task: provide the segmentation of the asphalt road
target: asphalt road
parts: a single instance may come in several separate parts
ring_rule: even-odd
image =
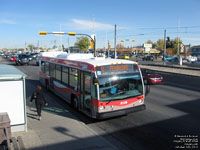
[[[63,101],[59,98],[51,93],[48,93],[55,97],[56,101],[61,105],[67,109],[76,116],[93,130],[100,134],[108,140],[116,145],[119,149],[148,150],[169,150],[179,148],[176,146],[186,146],[184,142],[182,144],[180,141],[181,137],[183,141],[187,136],[194,140],[198,138],[199,142],[200,132],[200,90],[200,79],[195,77],[174,75],[168,74],[163,73],[164,78],[165,82],[160,85],[155,85],[151,86],[151,91],[149,95],[145,98],[146,104],[146,110],[141,112],[133,113],[128,115],[109,119],[101,121],[96,121],[88,118],[81,113],[73,110],[67,103]],[[29,75],[27,83],[32,79],[31,83],[36,84],[38,83],[39,71],[38,73],[39,68],[35,65],[31,66],[16,66],[25,73]],[[195,142],[194,143],[190,142],[194,147]]]

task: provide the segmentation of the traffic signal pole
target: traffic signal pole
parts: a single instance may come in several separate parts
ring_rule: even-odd
[[[116,54],[117,56],[116,51],[116,40],[117,32],[116,34],[117,25],[115,23],[115,32],[114,45],[114,57],[116,60]]]

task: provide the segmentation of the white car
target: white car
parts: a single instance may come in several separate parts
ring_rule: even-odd
[[[191,56],[187,57],[187,58],[190,62],[194,62],[197,61],[197,57]]]

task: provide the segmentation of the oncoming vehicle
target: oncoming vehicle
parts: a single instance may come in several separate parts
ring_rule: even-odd
[[[123,54],[122,54],[118,56],[118,59],[130,59],[129,55]]]
[[[147,83],[148,84],[161,84],[163,81],[163,77],[161,75],[157,74],[152,70],[142,68],[141,70],[143,77]]]
[[[153,61],[154,59],[154,57],[152,56],[145,56],[141,59],[144,61]]]
[[[92,54],[65,54],[63,51],[62,54],[50,52],[44,52],[40,57],[40,81],[43,86],[52,91],[59,96],[69,103],[77,110],[82,112],[88,116],[93,118],[100,119],[123,115],[136,111],[144,110],[145,108],[144,100],[145,96],[145,91],[148,93],[148,89],[144,90],[143,78],[136,62],[131,61],[127,60],[111,59],[99,58],[94,58]]]

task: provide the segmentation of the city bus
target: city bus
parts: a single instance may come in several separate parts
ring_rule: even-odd
[[[70,104],[77,110],[82,112],[86,115],[92,118],[101,119],[124,115],[133,112],[140,111],[145,109],[144,98],[145,100],[145,91],[148,92],[148,91],[144,89],[144,84],[142,75],[139,67],[137,63],[129,60],[119,59],[109,59],[102,57],[98,58],[93,56],[93,54],[84,54],[72,53],[68,54],[64,52],[44,52],[40,57],[40,83],[48,89],[66,101]]]

